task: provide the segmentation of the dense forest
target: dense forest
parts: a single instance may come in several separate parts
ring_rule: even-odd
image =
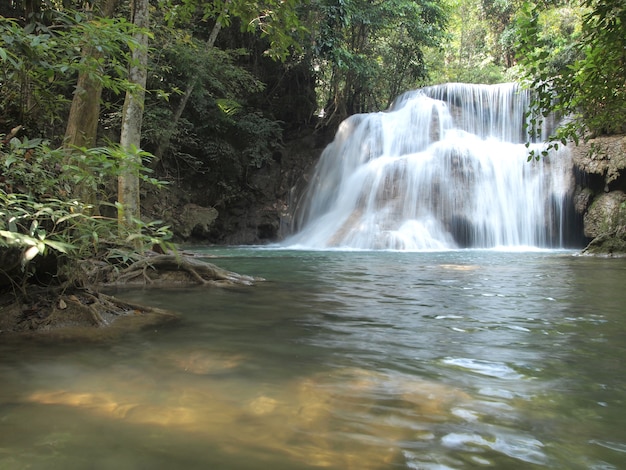
[[[401,91],[443,82],[494,83],[517,80],[535,92],[528,126],[538,132],[547,113],[556,112],[571,118],[549,138],[551,146],[626,130],[626,5],[620,0],[547,0],[539,3],[520,0],[315,0],[265,0],[257,3],[238,0],[10,0],[0,3],[0,289],[25,293],[26,284],[82,285],[87,277],[82,261],[117,271],[141,261],[146,251],[169,252],[176,240],[167,203],[176,191],[178,204],[202,207],[213,228],[199,235],[208,243],[224,240],[220,215],[251,204],[259,195],[258,178],[271,177],[271,169],[280,164],[286,146],[303,138],[324,142],[348,115],[386,109]],[[278,233],[268,228],[268,241]]]

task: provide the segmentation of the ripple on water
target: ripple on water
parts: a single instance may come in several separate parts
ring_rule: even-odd
[[[589,443],[601,446],[612,450],[618,452],[622,453],[626,453],[626,443],[621,443],[601,440],[593,439],[589,441]]]
[[[547,460],[545,455],[542,450],[543,445],[539,440],[529,437],[517,435],[511,436],[503,436],[503,435],[484,437],[479,434],[473,433],[452,433],[445,435],[442,439],[442,444],[446,447],[471,451],[480,448],[488,448],[494,451],[525,462],[537,464],[544,464]]]
[[[483,375],[509,380],[521,379],[525,377],[504,363],[467,358],[452,358],[448,357],[441,361],[445,364],[468,370]]]

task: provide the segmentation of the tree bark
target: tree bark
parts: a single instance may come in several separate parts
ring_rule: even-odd
[[[70,150],[77,147],[83,147],[90,148],[95,146],[96,142],[102,87],[101,83],[86,72],[81,72],[78,78],[71,105],[66,128],[64,142],[64,147]],[[97,208],[97,194],[95,188],[82,184],[78,189],[78,193],[83,202]],[[118,0],[101,0],[100,8],[96,5],[93,10],[102,17],[109,17],[113,14]],[[83,58],[99,59],[102,55],[95,47],[88,45],[82,51]]]
[[[72,101],[65,134],[65,147],[91,147],[95,146],[102,88],[101,84],[86,72],[82,72],[79,76]],[[110,17],[114,11],[118,0],[102,0],[99,10],[95,8],[96,13],[103,17]],[[99,58],[103,55],[92,46],[88,45],[82,51],[82,57]]]
[[[141,131],[147,74],[148,51],[149,5],[148,0],[134,0],[132,7],[133,17],[133,24],[141,29],[135,35],[138,46],[133,50],[129,72],[129,81],[134,85],[132,89],[127,91],[124,104],[120,140],[120,144],[127,152],[125,166],[118,178],[118,200],[122,208],[118,214],[118,223],[131,229],[136,226],[136,222],[140,217],[140,202],[138,169],[141,165],[141,157],[137,154],[140,147]]]

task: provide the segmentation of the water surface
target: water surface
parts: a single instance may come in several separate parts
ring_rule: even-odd
[[[202,250],[217,256],[214,263],[237,272],[265,277],[267,281],[250,288],[135,289],[118,291],[119,296],[182,313],[180,323],[96,343],[0,339],[0,469],[340,469],[427,469],[514,468],[626,469],[626,377],[622,360],[626,351],[626,261],[579,257],[568,251],[507,252],[468,250],[427,253],[375,252],[320,252],[241,248]]]

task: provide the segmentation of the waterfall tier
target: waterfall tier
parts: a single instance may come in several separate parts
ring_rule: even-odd
[[[563,148],[540,161],[528,162],[527,136],[524,130],[525,115],[529,102],[529,94],[514,84],[488,85],[447,84],[405,93],[385,112],[355,115],[341,123],[333,142],[324,150],[309,186],[301,198],[294,216],[297,233],[285,243],[311,249],[341,248],[407,250],[443,250],[467,247],[480,248],[509,247],[562,247],[565,216],[573,184],[572,165],[568,150]],[[541,151],[541,143],[536,143],[529,148]]]

